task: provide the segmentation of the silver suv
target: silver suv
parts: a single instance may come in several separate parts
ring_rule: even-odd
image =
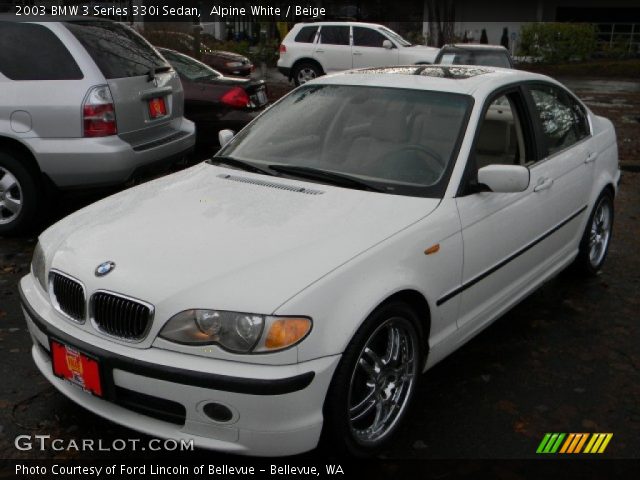
[[[125,25],[105,20],[71,19],[64,21],[15,21],[15,17],[0,17],[0,234],[15,233],[31,225],[42,205],[46,183],[51,183],[59,189],[115,185],[123,183],[156,166],[168,164],[183,157],[193,148],[195,141],[195,125],[183,117],[183,88],[177,75],[168,62],[141,36]]]

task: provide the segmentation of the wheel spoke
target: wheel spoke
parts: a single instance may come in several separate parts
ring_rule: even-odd
[[[383,365],[382,361],[378,355],[378,354],[368,347],[366,347],[363,352],[364,355],[368,356],[372,363],[373,363],[372,367],[376,374],[380,373],[382,369]],[[363,359],[362,357],[361,360]]]
[[[7,192],[17,186],[17,181],[15,177],[9,171],[4,171],[4,175],[0,179],[0,192]]]
[[[388,365],[397,362],[399,356],[400,348],[400,344],[401,338],[399,330],[395,327],[391,327],[388,329],[387,348],[384,356],[382,360],[382,365]]]
[[[349,413],[351,421],[356,421],[371,412],[374,408],[376,404],[376,389],[372,386],[370,392],[366,395],[364,399],[354,406],[349,409]]]
[[[377,373],[374,366],[368,364],[365,359],[361,357],[358,362],[360,366],[365,372],[370,380],[374,381],[377,377]]]
[[[21,203],[19,199],[15,199],[7,196],[3,202],[3,206],[13,214],[16,214],[20,209]]]

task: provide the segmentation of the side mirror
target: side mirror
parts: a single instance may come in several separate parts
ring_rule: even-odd
[[[385,39],[382,44],[383,48],[387,49],[391,49],[393,48],[393,44],[390,40],[386,39]]]
[[[218,136],[220,146],[223,147],[234,138],[235,134],[233,130],[228,129],[224,129],[219,131]]]
[[[478,170],[478,183],[485,185],[490,188],[492,192],[505,193],[509,193],[522,192],[528,188],[530,180],[530,173],[528,168],[518,165],[503,165],[495,164],[483,167]]]

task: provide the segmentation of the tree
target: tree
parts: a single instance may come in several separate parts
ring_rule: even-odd
[[[487,29],[482,29],[480,41],[481,44],[488,44],[488,36],[486,30]]]
[[[455,11],[455,7],[454,0],[427,0],[426,3],[428,28],[429,28],[428,44],[432,46],[442,47],[445,43],[451,43],[454,39]]]

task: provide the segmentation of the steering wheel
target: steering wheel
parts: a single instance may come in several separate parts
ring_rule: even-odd
[[[384,170],[392,167],[395,174],[411,170],[422,175],[432,177],[433,182],[439,178],[446,165],[439,153],[429,147],[422,145],[414,144],[410,144],[387,153],[383,155],[374,161],[374,168]],[[401,180],[402,175],[391,175]]]

